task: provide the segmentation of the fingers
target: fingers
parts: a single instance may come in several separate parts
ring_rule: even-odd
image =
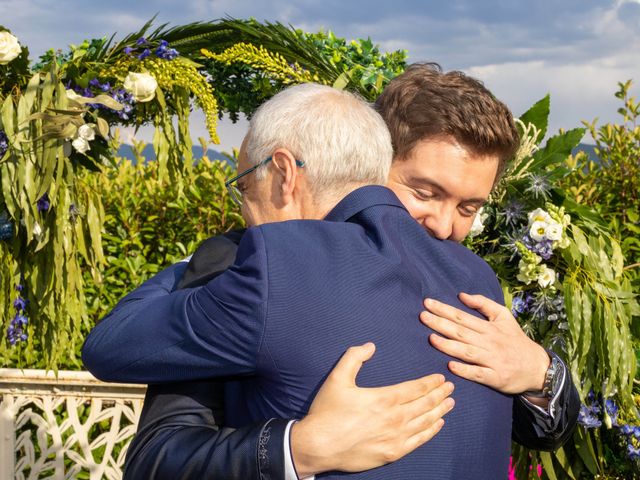
[[[436,334],[430,334],[429,339],[430,343],[438,350],[446,354],[469,363],[473,364],[486,365],[486,351],[481,345],[463,343],[459,341],[448,339]]]
[[[460,293],[459,296],[460,300],[466,305],[478,311],[490,320],[495,319],[505,308],[504,306],[482,295],[471,295],[464,293]]]
[[[329,376],[333,381],[351,385],[355,385],[355,379],[364,362],[368,361],[373,355],[375,351],[375,345],[370,342],[363,345],[350,347],[341,358],[332,371]]]
[[[416,434],[410,437],[405,443],[405,455],[411,452],[422,445],[429,441],[441,430],[445,423],[445,421],[441,418],[437,420],[425,429],[420,431]]]
[[[420,319],[422,323],[444,336],[457,341],[465,343],[478,343],[478,332],[474,330],[426,311],[420,312]]]
[[[436,412],[431,420],[434,421],[452,408],[454,403],[452,398],[448,398],[454,390],[454,385],[449,381],[444,383],[427,394],[422,396],[411,402],[402,405],[405,417],[410,423],[416,424],[412,420],[418,419],[420,424],[425,414],[432,412]],[[417,432],[418,427],[423,429],[424,425],[415,427]]]
[[[450,361],[448,365],[451,372],[462,378],[494,388],[498,388],[498,379],[495,371],[490,368],[476,365],[471,365],[454,361]]]
[[[439,399],[433,408],[426,411],[409,422],[407,425],[409,429],[409,437],[405,443],[406,454],[433,438],[441,429],[445,422],[442,417],[452,410],[455,405],[454,399],[448,396],[453,389],[453,384],[449,390],[444,390],[446,383],[437,391]]]
[[[433,299],[428,298],[424,300],[424,305],[427,310],[433,314],[456,323],[474,331],[482,332],[484,327],[486,326],[484,321],[468,313],[456,308]]]
[[[428,394],[437,388],[443,385],[445,380],[444,376],[440,374],[433,374],[417,379],[403,382],[398,384],[372,389],[375,390],[388,405],[402,405],[411,402]]]
[[[442,417],[454,407],[455,401],[449,396],[454,388],[452,383],[446,382],[427,394],[407,404],[401,405],[394,409],[386,411],[394,420],[394,434],[389,445],[394,447],[386,453],[386,461],[395,461],[431,439],[439,432],[444,424]]]

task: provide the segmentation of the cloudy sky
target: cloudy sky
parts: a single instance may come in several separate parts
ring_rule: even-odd
[[[328,29],[345,38],[370,38],[384,50],[407,49],[410,61],[437,61],[447,70],[459,69],[479,78],[518,115],[547,93],[551,93],[552,103],[550,126],[552,131],[580,126],[581,120],[617,121],[617,101],[613,96],[618,82],[632,78],[637,82],[632,92],[640,95],[640,0],[454,0],[442,1],[397,0],[389,1],[301,0],[296,2],[281,0],[153,0],[142,2],[118,0],[95,2],[68,0],[0,0],[0,23],[13,31],[35,56],[50,48],[65,48],[69,44],[118,32],[118,37],[135,30],[158,12],[158,23],[168,22],[173,25],[230,16],[283,22],[308,31]],[[220,132],[223,149],[239,144],[244,127],[223,122]],[[195,118],[194,137],[204,133],[201,118]]]

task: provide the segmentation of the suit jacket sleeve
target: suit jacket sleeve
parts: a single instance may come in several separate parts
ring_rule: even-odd
[[[224,419],[223,384],[218,381],[193,381],[176,383],[149,385],[137,434],[128,449],[124,479],[186,480],[190,478],[263,479],[284,479],[284,437],[288,421],[275,419],[234,429],[220,427]],[[122,300],[121,305],[131,307],[148,296],[161,296],[170,293],[177,282],[177,289],[199,286],[218,276],[234,261],[240,236],[234,233],[210,239],[197,251],[188,265],[184,262],[170,267]],[[91,342],[85,351],[89,357],[92,353]]]
[[[564,364],[564,377],[562,387],[557,397],[550,404],[551,415],[527,401],[520,395],[514,396],[512,412],[513,417],[512,430],[512,440],[526,447],[537,450],[555,450],[564,444],[571,436],[576,426],[580,405],[579,395],[572,380],[569,370]],[[487,266],[489,270],[486,274],[492,277],[494,301],[504,305],[504,298],[500,284],[494,272]]]
[[[562,387],[556,397],[551,402],[549,408],[551,414],[544,412],[539,408],[526,401],[522,396],[515,396],[513,406],[513,427],[512,436],[513,440],[527,448],[550,451],[559,448],[571,437],[576,426],[580,407],[579,395],[571,377],[570,371],[563,362],[564,370],[564,375]]]
[[[239,247],[236,262],[228,270],[201,287],[170,291],[169,283],[176,284],[177,267],[167,269],[125,297],[90,333],[83,348],[83,360],[87,368],[98,378],[108,381],[139,383],[160,383],[204,379],[219,376],[250,374],[255,371],[265,317],[267,292],[267,267],[265,247],[260,229],[247,230]]]
[[[125,469],[124,479],[184,480],[199,478],[222,478],[232,480],[260,479],[267,480],[284,479],[284,455],[283,444],[287,421],[275,419],[242,427],[238,429],[219,428],[213,414],[219,406],[214,404],[212,390],[218,387],[210,382],[186,382],[178,384],[150,385],[148,391],[137,435],[129,447]]]

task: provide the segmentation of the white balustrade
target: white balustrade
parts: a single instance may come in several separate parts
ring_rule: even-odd
[[[142,407],[146,387],[141,385],[115,384],[100,382],[87,372],[59,371],[57,377],[52,371],[0,369],[0,480],[65,479],[88,478],[92,480],[105,479],[116,480],[121,478],[127,447],[135,432]]]

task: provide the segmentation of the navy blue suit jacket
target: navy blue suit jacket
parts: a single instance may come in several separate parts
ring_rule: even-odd
[[[432,297],[475,314],[458,301],[458,292],[479,293],[502,303],[501,289],[495,275],[485,262],[457,243],[433,239],[412,219],[392,192],[383,187],[363,187],[350,194],[322,221],[289,221],[248,229],[241,242],[235,265],[203,287],[166,293],[146,291],[144,300],[136,290],[94,329],[85,347],[87,367],[102,378],[129,381],[159,382],[208,378],[215,375],[237,377],[233,388],[227,388],[226,409],[227,424],[240,425],[270,417],[303,417],[322,381],[348,346],[371,341],[377,344],[376,356],[364,366],[357,380],[360,386],[388,385],[439,371],[456,383],[456,407],[447,417],[443,430],[427,444],[393,464],[353,476],[357,478],[416,478],[439,479],[468,478],[488,479],[505,478],[510,450],[512,399],[489,388],[448,374],[448,357],[428,345],[429,330],[418,321],[423,297]],[[121,335],[129,336],[136,349],[121,346],[116,339]]]

